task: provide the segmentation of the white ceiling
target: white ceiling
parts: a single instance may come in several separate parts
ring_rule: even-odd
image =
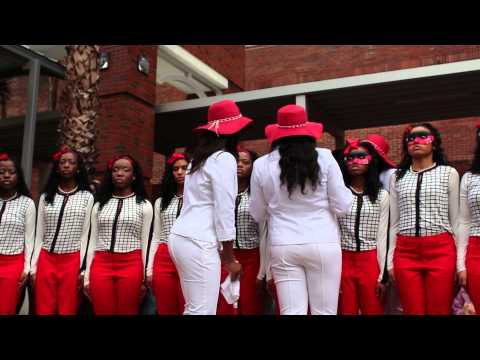
[[[65,45],[23,45],[26,47],[32,50],[42,54],[52,59],[57,60],[57,61],[62,59],[67,55],[66,52]]]

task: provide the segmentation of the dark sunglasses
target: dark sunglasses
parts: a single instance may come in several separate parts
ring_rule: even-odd
[[[355,159],[365,159],[370,155],[367,153],[363,152],[359,152],[357,153],[352,153],[348,155],[345,157],[345,161],[351,161]]]
[[[406,139],[406,143],[411,142],[418,138],[423,139],[427,139],[429,135],[430,136],[433,135],[429,132],[425,131],[420,131],[416,132],[413,132],[408,135]]]

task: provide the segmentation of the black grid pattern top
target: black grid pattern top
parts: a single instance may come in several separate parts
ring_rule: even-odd
[[[152,275],[154,259],[159,246],[162,243],[166,244],[171,230],[183,207],[183,197],[179,197],[175,195],[171,200],[166,209],[162,211],[162,198],[157,199],[154,206],[154,222],[152,239],[148,257],[148,262],[146,272],[147,277]]]
[[[457,272],[466,270],[466,265],[465,263],[467,248],[470,236],[480,236],[480,174],[474,174],[470,172],[466,172],[462,178],[460,186],[460,201],[457,231]]]
[[[52,205],[45,202],[45,195],[41,196],[39,208],[39,216],[37,228],[37,234],[43,235],[40,240],[42,244],[42,248],[48,252],[61,254],[75,252],[80,250],[82,239],[88,236],[91,207],[93,203],[93,195],[87,191],[81,190],[69,194],[59,191],[55,195]]]
[[[0,199],[0,255],[17,255],[23,253],[26,249],[27,242],[31,243],[33,250],[36,210],[33,200],[23,195],[16,195],[6,200]]]
[[[470,219],[470,223],[469,236],[480,236],[480,175],[469,172],[465,174],[466,180],[465,178],[466,185],[468,206],[471,214]]]
[[[150,202],[146,198],[143,202],[137,203],[136,194],[134,193],[125,197],[121,197],[113,196],[100,211],[98,202],[93,206],[91,218],[91,232],[86,261],[86,267],[84,281],[84,285],[88,285],[91,265],[96,251],[106,251],[120,253],[127,253],[137,250],[141,250],[143,264],[146,265],[149,238],[153,215],[153,208]]]
[[[445,232],[454,233],[449,218],[449,184],[450,178],[453,168],[448,166],[435,166],[417,173],[411,169],[407,171],[403,177],[395,183],[398,199],[399,225],[398,230],[399,234],[407,236],[427,236],[436,235]]]
[[[338,217],[338,220],[341,232],[341,245],[343,250],[356,251],[362,251],[377,249],[377,237],[379,233],[379,227],[383,225],[385,234],[388,227],[388,222],[380,224],[381,207],[381,203],[387,201],[387,212],[388,210],[388,192],[382,188],[379,193],[376,201],[372,203],[367,195],[360,194],[352,190],[354,196],[354,200],[350,210],[346,215]]]
[[[234,248],[239,249],[254,249],[259,247],[259,229],[257,224],[251,215],[249,210],[250,198],[248,187],[246,190],[238,194],[236,200],[235,215],[236,235],[236,239],[234,243]]]
[[[175,195],[171,200],[170,203],[166,209],[162,211],[161,208],[161,199],[157,199],[155,210],[155,218],[157,215],[160,222],[158,229],[155,229],[155,240],[161,243],[166,243],[170,234],[170,231],[179,215],[181,211],[183,204],[183,197],[179,197]],[[158,208],[156,207],[158,202]]]
[[[147,201],[137,204],[135,194],[125,198],[112,197],[98,212],[97,218],[91,220],[97,222],[97,234],[96,251],[107,251],[125,253],[141,249],[142,247],[142,231],[144,212],[144,207]]]

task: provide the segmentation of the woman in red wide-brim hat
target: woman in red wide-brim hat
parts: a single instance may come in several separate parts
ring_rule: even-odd
[[[259,224],[268,219],[270,265],[277,292],[281,315],[306,315],[309,309],[312,315],[328,314],[335,315],[337,310],[341,270],[341,253],[339,232],[336,217],[348,212],[354,197],[349,189],[345,186],[339,166],[329,150],[316,148],[316,141],[322,136],[323,124],[308,121],[305,108],[295,105],[288,105],[277,110],[277,124],[268,125],[265,130],[266,136],[272,147],[272,152],[260,158],[255,162],[251,181],[251,194],[250,213]]]
[[[368,144],[373,146],[372,153],[376,154],[379,160],[378,168],[379,174],[379,178],[383,188],[388,192],[389,192],[391,177],[396,173],[397,164],[389,158],[388,154],[389,154],[390,147],[386,139],[382,136],[378,134],[369,134],[367,138],[361,141],[362,144]],[[402,314],[402,309],[398,293],[398,290],[393,283],[388,281],[388,271],[383,271],[383,276],[382,283],[386,285],[385,306],[385,314]],[[388,247],[389,239],[389,234],[387,234],[387,249]],[[382,269],[386,269],[386,262],[382,268]]]
[[[185,178],[183,208],[171,230],[168,240],[168,249],[179,275],[185,302],[184,314],[197,315],[212,315],[216,314],[220,285],[221,259],[218,247],[220,241],[223,264],[233,279],[237,278],[242,270],[241,264],[236,260],[233,250],[233,243],[236,237],[235,218],[235,201],[238,193],[237,174],[237,134],[253,121],[242,115],[237,105],[232,100],[224,100],[211,105],[208,110],[208,123],[194,129],[198,136],[198,144],[192,154],[192,159]]]
[[[338,217],[341,234],[342,260],[342,270],[340,312],[343,315],[381,315],[384,311],[383,302],[385,287],[382,281],[386,257],[389,210],[389,199],[388,192],[383,189],[379,177],[379,165],[382,161],[371,144],[355,140],[347,140],[347,146],[344,152],[344,181],[350,188],[354,196],[354,201],[350,210],[347,214]]]

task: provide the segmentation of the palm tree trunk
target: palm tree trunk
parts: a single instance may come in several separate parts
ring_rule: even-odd
[[[65,59],[67,85],[64,89],[60,99],[60,106],[63,116],[58,128],[60,145],[66,145],[80,153],[83,157],[90,175],[94,173],[96,161],[98,154],[95,146],[95,142],[97,135],[96,122],[100,105],[98,94],[99,68],[99,46],[95,45],[66,45],[67,55]]]

